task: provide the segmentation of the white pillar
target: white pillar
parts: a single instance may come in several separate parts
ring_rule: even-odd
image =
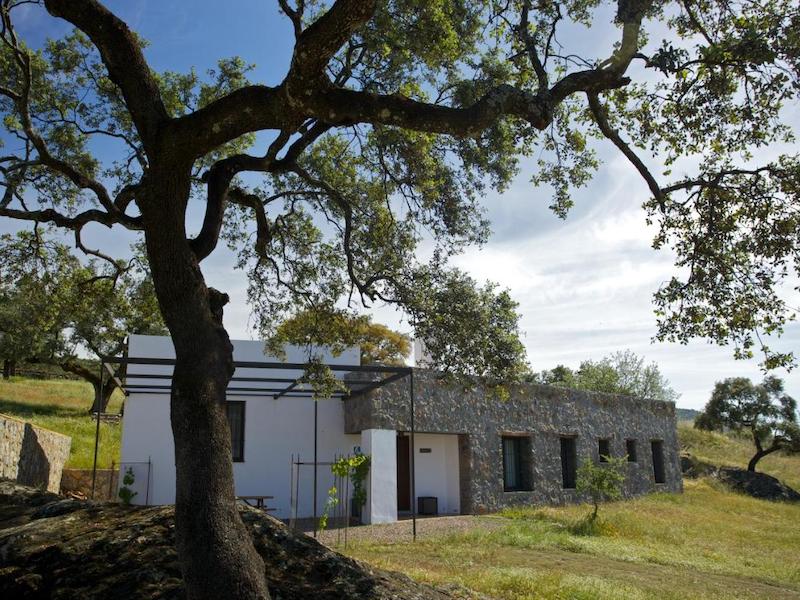
[[[367,485],[367,501],[362,514],[362,521],[367,524],[386,523],[397,521],[397,473],[396,440],[397,432],[393,430],[368,429],[361,432],[361,442],[362,452],[371,456],[371,463]]]

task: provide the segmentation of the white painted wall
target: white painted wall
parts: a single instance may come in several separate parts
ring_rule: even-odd
[[[396,445],[397,431],[391,430],[368,429],[361,432],[361,445],[363,453],[371,455],[371,463],[367,486],[367,503],[363,511],[362,522],[370,524],[393,522],[397,520],[397,449]]]
[[[449,434],[415,434],[415,449],[416,497],[433,496],[438,498],[439,515],[460,514],[459,465],[458,442],[457,435]],[[419,452],[422,449],[431,449],[430,453]]]
[[[313,460],[314,418],[314,401],[310,399],[286,398],[275,400],[269,397],[244,397],[231,393],[228,399],[246,401],[244,462],[233,463],[237,495],[271,495],[276,497],[268,504],[278,509],[273,515],[279,518],[290,518],[290,460],[292,453],[309,462]],[[167,504],[174,502],[175,490],[174,448],[169,416],[169,396],[132,391],[126,402],[122,439],[122,470],[131,465],[136,474],[136,483],[131,487],[138,493],[133,503]],[[361,443],[361,436],[344,434],[344,418],[342,402],[338,398],[318,401],[318,461],[331,461],[335,455],[352,454]],[[129,357],[171,358],[175,355],[170,339],[165,337],[133,335],[129,342]],[[300,467],[299,517],[311,516],[313,509],[313,467]],[[234,359],[238,361],[270,361],[278,359],[264,355],[262,341],[234,341]],[[173,368],[149,365],[129,365],[128,383],[154,383],[145,379],[136,379],[137,374],[169,374]],[[322,511],[333,478],[329,467],[319,467],[317,500],[318,514]],[[359,351],[355,347],[335,357],[323,351],[322,358],[330,364],[359,364]],[[236,376],[296,378],[300,372],[287,370],[267,375],[265,371],[253,369],[237,369]],[[307,359],[303,349],[288,347],[286,361],[302,363]],[[147,466],[132,463],[151,462],[149,500],[146,496]],[[257,383],[231,382],[234,387],[258,387]]]

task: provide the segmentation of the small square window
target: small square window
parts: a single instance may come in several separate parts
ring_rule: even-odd
[[[636,444],[636,440],[628,439],[626,442],[626,450],[627,458],[628,462],[637,462]]]
[[[608,462],[608,458],[611,454],[610,447],[610,439],[600,439],[598,444],[599,462]]]

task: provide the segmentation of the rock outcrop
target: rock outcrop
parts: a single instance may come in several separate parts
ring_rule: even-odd
[[[185,598],[174,542],[173,507],[129,507],[70,499],[24,487],[9,481],[0,481],[0,598],[20,600],[50,598],[92,600],[119,598],[130,600]],[[292,532],[281,522],[255,509],[243,507],[241,514],[252,533],[256,548],[265,560],[268,583],[274,600],[314,599],[319,600],[349,599],[358,600],[445,600],[455,598],[470,598],[470,594],[456,590],[440,590],[414,582],[404,575],[378,570],[339,554],[305,535]]]
[[[721,467],[704,462],[689,454],[683,454],[680,459],[684,477],[694,478],[708,476],[720,480],[733,490],[756,498],[774,501],[800,502],[800,493],[780,481],[774,477],[760,472],[751,472],[744,469],[733,467]]]
[[[726,467],[721,467],[718,472],[718,478],[734,490],[757,498],[775,501],[781,501],[800,502],[800,494],[774,477],[761,472],[751,472],[743,469]]]

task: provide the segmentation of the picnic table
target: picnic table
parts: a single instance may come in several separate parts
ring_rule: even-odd
[[[276,508],[266,507],[266,501],[274,499],[274,496],[268,495],[246,495],[244,496],[237,496],[237,500],[241,500],[246,504],[265,511],[266,512],[272,512],[277,510]]]

